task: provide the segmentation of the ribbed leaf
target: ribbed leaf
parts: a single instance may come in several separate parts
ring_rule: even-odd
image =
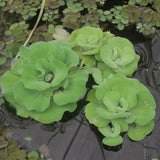
[[[11,102],[12,104],[15,100],[13,96],[13,89],[16,84],[19,83],[20,79],[21,78],[15,75],[10,71],[7,71],[0,79],[0,83],[2,91],[7,101]]]
[[[13,89],[13,93],[16,103],[24,107],[28,110],[32,110],[36,111],[41,112],[45,111],[49,106],[50,102],[51,91],[41,91],[41,92],[34,90],[28,89],[27,90],[21,82],[15,85]]]
[[[56,93],[55,94],[53,98],[55,103],[59,105],[63,105],[69,103],[71,103],[77,101],[85,95],[86,89],[86,83],[88,79],[88,73],[84,71],[78,71],[72,74],[68,77],[69,83],[68,87],[63,90],[65,91],[60,91]]]
[[[106,126],[109,122],[109,120],[105,119],[104,119],[98,115],[96,110],[98,106],[96,105],[98,104],[93,103],[89,103],[85,108],[85,114],[90,123],[91,123],[97,126],[98,127],[102,127]]]
[[[106,137],[102,140],[103,144],[110,146],[115,146],[121,144],[123,140],[121,136],[116,136],[118,137],[109,137],[111,138],[107,137]]]
[[[147,124],[144,126],[137,126],[139,125],[134,126],[130,125],[128,131],[128,136],[133,140],[137,141],[141,140],[152,131],[154,126],[154,122],[152,120],[151,122]]]

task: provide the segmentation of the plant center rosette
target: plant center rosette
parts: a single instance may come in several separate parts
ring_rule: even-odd
[[[88,65],[89,64],[93,66],[94,65],[96,65],[96,60],[95,55],[99,54],[100,51],[103,45],[107,39],[114,36],[114,35],[109,32],[101,32],[103,31],[99,28],[89,27],[88,26],[76,30],[72,32],[68,40],[68,42],[72,42],[73,44],[73,49],[83,61],[84,63],[84,64]]]
[[[88,93],[88,98],[89,102],[85,109],[85,113],[88,121],[98,127],[98,130],[106,137],[102,140],[105,145],[114,146],[121,144],[123,140],[121,134],[123,132],[128,132],[128,135],[132,140],[137,141],[142,140],[145,136],[151,132],[154,126],[153,119],[155,115],[155,109],[156,105],[154,99],[148,89],[136,79],[130,79],[120,74],[114,74],[116,75],[111,75],[106,79],[104,79],[102,83],[98,85],[95,85],[93,89]]]
[[[130,75],[136,70],[138,62],[140,57],[135,52],[133,46],[131,42],[125,38],[117,37],[112,37],[108,39],[101,49],[99,56],[98,61],[97,67],[102,71],[113,73],[120,73],[127,76],[128,75]]]
[[[28,47],[22,46],[19,51],[20,55],[19,59],[14,60],[13,64],[12,69],[6,72],[0,79],[1,88],[4,95],[7,101],[9,101],[16,110],[18,115],[25,118],[30,117],[40,122],[48,124],[53,122],[58,121],[62,118],[64,112],[69,111],[71,112],[75,110],[77,105],[77,101],[85,95],[86,89],[86,83],[88,79],[88,73],[86,69],[78,69],[79,59],[75,52],[71,48],[71,44],[61,41],[56,40],[49,42],[39,42],[35,43]]]

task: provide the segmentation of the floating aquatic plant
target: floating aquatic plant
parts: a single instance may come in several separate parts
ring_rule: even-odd
[[[19,146],[17,142],[13,140],[12,141],[8,135],[10,132],[8,127],[1,125],[0,126],[0,159],[3,160],[18,160],[16,159],[23,160],[45,160],[44,158],[40,158],[40,156],[37,151],[32,151],[28,153],[27,152],[25,149],[19,148]]]
[[[114,35],[109,32],[103,32],[100,28],[88,27],[83,27],[72,32],[68,40],[68,42],[70,42],[74,43],[73,49],[79,56],[84,62],[84,64],[96,65],[101,69],[99,70],[111,70],[112,72],[116,72],[121,73],[125,75],[130,75],[136,70],[139,59],[139,57],[135,52],[132,43],[128,40],[124,38],[114,36]],[[103,65],[103,69],[102,68]]]
[[[52,23],[56,25],[62,24],[63,26],[73,30],[87,25],[88,26],[105,28],[110,24],[106,22],[111,21],[120,31],[127,27],[137,25],[143,22],[142,29],[137,29],[137,31],[145,35],[154,35],[158,30],[160,18],[158,15],[160,10],[160,0],[129,0],[128,3],[123,3],[126,5],[116,6],[113,8],[106,10],[105,11],[107,2],[106,0],[83,0],[79,1],[75,0],[58,0],[60,1],[52,0],[47,0],[42,18],[43,21],[46,21],[46,25]],[[13,1],[1,0],[0,3],[3,12],[13,13],[17,13],[14,15],[20,19],[29,20],[35,18],[39,12],[41,1],[39,0],[20,1],[16,0]],[[147,9],[151,9],[153,13],[147,14],[143,13]],[[146,15],[148,18],[148,22],[142,21],[144,20],[142,15]]]
[[[4,32],[5,36],[4,42],[5,44],[6,45],[2,46],[3,48],[2,52],[0,49],[1,54],[0,63],[0,65],[3,65],[6,61],[8,59],[14,57],[17,53],[20,47],[24,42],[27,36],[28,36],[28,32],[26,30],[28,29],[29,25],[24,22],[20,22],[18,23],[14,23]],[[7,42],[6,40],[7,38]]]
[[[153,0],[129,0],[128,4],[131,5],[133,5],[138,4],[143,6],[147,6],[148,4],[153,2]]]
[[[95,85],[92,90],[88,94],[88,100],[89,102],[85,108],[85,112],[86,116],[90,123],[91,123],[98,127],[98,129],[105,137],[102,142],[106,145],[113,146],[121,144],[123,140],[121,134],[123,132],[128,132],[128,135],[132,140],[137,141],[142,140],[145,136],[151,132],[154,126],[153,119],[155,115],[155,103],[154,99],[148,89],[136,79],[130,79],[123,76],[124,75],[117,74],[113,75],[110,75],[107,79],[103,79],[103,82],[98,85]]]
[[[77,70],[73,69],[79,64],[79,59],[77,55],[71,49],[71,44],[61,41],[56,40],[49,42],[38,42],[28,47],[21,46],[19,53],[21,58],[14,60],[12,69],[6,72],[0,79],[2,91],[5,97],[13,106],[17,111],[17,115],[24,117],[31,117],[36,120],[43,123],[51,123],[55,121],[59,121],[62,117],[65,111],[69,111],[71,112],[75,110],[77,105],[77,101],[85,95],[86,89],[86,83],[88,79],[88,72],[84,70],[76,68]]]
[[[103,12],[104,16],[106,16],[107,20],[112,22],[112,23],[116,25],[119,30],[122,30],[127,27],[130,26],[136,25],[136,28],[138,32],[142,33],[147,36],[149,36],[153,35],[157,32],[160,25],[160,14],[158,8],[157,11],[146,5],[150,4],[154,5],[153,6],[157,3],[159,3],[159,0],[158,2],[155,0],[153,3],[153,0],[152,1],[144,1],[148,3],[145,5],[143,3],[143,1],[139,2],[141,1],[138,0],[136,3],[136,0],[131,1],[133,2],[129,1],[129,4],[131,5],[116,6],[108,11],[109,10],[107,10]],[[137,4],[143,4],[143,5],[140,6],[135,4],[139,3]],[[155,5],[158,6],[158,5],[159,4]],[[143,25],[140,25],[141,24]]]
[[[101,47],[100,56],[101,60],[106,64],[106,68],[108,68],[115,72],[120,73],[126,75],[130,75],[136,70],[139,59],[139,55],[135,54],[135,52],[133,46],[131,42],[125,38],[117,37],[111,37],[113,38],[109,38],[102,48]],[[101,62],[98,64],[101,65]]]
[[[41,1],[39,0],[35,0],[25,1],[13,0],[15,1],[10,1],[10,3],[7,3],[10,5],[6,5],[4,8],[4,11],[9,11],[11,13],[16,13],[21,15],[24,20],[27,20],[37,15],[37,12],[40,8]]]
[[[82,4],[78,2],[75,2],[78,0],[67,0],[66,2],[67,8],[63,10],[63,14],[64,12],[65,14],[70,12],[75,13],[83,10]]]
[[[83,27],[83,28],[73,31],[71,35],[68,40],[68,42],[72,42],[76,44],[74,46],[74,50],[83,54],[84,55],[92,55],[97,54],[100,50],[103,44],[103,41],[104,35],[101,29],[100,28],[88,27]]]
[[[28,47],[22,46],[19,51],[19,58],[14,60],[11,70],[7,71],[0,79],[1,88],[5,98],[7,99],[16,110],[18,115],[25,118],[30,117],[40,122],[47,124],[57,121],[61,119],[65,111],[73,112],[77,106],[77,101],[85,95],[86,89],[86,83],[88,79],[88,74],[92,73],[94,79],[97,84],[93,88],[88,95],[88,100],[90,101],[87,105],[85,110],[86,116],[90,123],[92,123],[97,126],[99,130],[105,137],[102,142],[107,145],[114,146],[122,143],[122,138],[120,134],[127,131],[129,137],[133,140],[137,141],[142,139],[151,132],[154,126],[153,119],[155,115],[155,102],[148,89],[137,80],[124,77],[132,74],[137,67],[139,56],[135,54],[135,53],[132,43],[127,39],[115,36],[109,32],[103,32],[100,28],[88,27],[83,27],[83,28],[73,31],[67,41],[57,40],[46,42],[37,42]],[[57,38],[58,30],[52,24],[46,31],[58,39],[62,39],[61,35]],[[82,61],[79,63],[79,56]],[[87,67],[82,67],[84,63]],[[53,34],[55,29],[57,33]]]
[[[95,65],[96,63],[96,59],[92,56],[95,55],[99,53],[105,41],[109,38],[113,36],[110,32],[103,32],[100,28],[90,27],[84,27],[80,29],[78,29],[72,32],[68,40],[68,42],[72,42],[74,44],[73,49],[79,56],[80,58],[84,60],[84,64],[88,64]]]

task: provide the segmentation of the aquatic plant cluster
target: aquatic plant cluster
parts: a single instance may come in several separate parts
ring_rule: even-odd
[[[113,8],[109,8],[106,11],[106,6],[108,7],[107,0],[57,0],[46,0],[46,2],[40,25],[35,30],[33,35],[30,40],[30,43],[33,43],[37,41],[50,41],[54,39],[53,34],[57,28],[66,28],[70,30],[78,29],[83,26],[101,27],[106,30],[109,30],[110,22],[116,27],[120,30],[122,30],[128,27],[136,26],[136,30],[140,33],[149,36],[155,35],[160,27],[160,7],[159,0],[130,0],[119,5],[118,4]],[[0,49],[0,66],[4,69],[3,65],[9,60],[15,56],[20,47],[24,42],[30,33],[32,26],[32,22],[34,22],[38,15],[41,7],[41,0],[25,0],[21,1],[17,0],[12,1],[6,0],[0,0],[0,28],[1,26],[0,41],[1,44]]]
[[[104,137],[103,142],[106,145],[113,146],[121,144],[123,142],[122,133],[127,132],[129,137],[135,141],[141,140],[152,131],[154,124],[153,119],[155,115],[155,109],[156,105],[154,99],[148,89],[136,79],[126,77],[132,75],[136,69],[140,57],[135,52],[132,44],[129,40],[114,35],[109,32],[103,32],[100,28],[88,27],[84,27],[73,31],[67,41],[59,40],[55,40],[48,42],[38,42],[34,43],[28,47],[22,46],[19,51],[19,57],[13,61],[12,68],[5,73],[0,79],[1,88],[5,98],[16,111],[17,115],[25,118],[30,117],[42,123],[47,124],[61,120],[61,119],[66,111],[73,112],[77,107],[78,100],[83,99],[87,91],[86,84],[87,83],[89,74],[91,74],[95,82],[91,89],[87,95],[87,99],[88,103],[85,107],[85,113],[86,117],[90,123],[95,125]]]
[[[28,153],[26,153],[28,152],[24,149],[19,148],[19,146],[16,141],[12,140],[8,135],[9,135],[9,128],[5,126],[1,125],[0,126],[0,156],[1,160],[18,160],[16,159],[23,160],[46,160],[42,158],[41,159],[39,155],[36,151],[32,151]]]
[[[153,35],[157,32],[159,27],[160,27],[160,13],[158,8],[157,7],[154,11],[152,8],[144,6],[136,6],[135,3],[128,3],[133,5],[129,5],[117,6],[113,8],[109,11],[104,12],[106,16],[106,18],[114,24],[118,26],[116,27],[120,30],[122,30],[128,26],[135,24],[136,26],[137,31],[144,34],[144,35],[149,36]],[[138,5],[140,3],[139,1]],[[147,4],[148,5],[149,1]]]
[[[43,14],[42,21],[47,22],[47,24],[52,23],[55,25],[59,25],[62,24],[62,26],[67,28],[76,29],[82,26],[86,25],[95,26],[93,27],[105,26],[106,21],[110,21],[114,24],[117,24],[117,28],[121,30],[128,26],[135,24],[139,26],[139,22],[142,24],[141,31],[138,26],[137,30],[145,35],[149,35],[155,33],[159,27],[160,15],[159,10],[160,12],[160,4],[159,0],[130,0],[122,5],[118,5],[113,8],[105,10],[105,3],[107,6],[107,0],[62,0],[56,1],[58,0],[47,0],[46,2],[45,9]],[[37,15],[40,8],[41,0],[33,0],[23,1],[19,2],[18,0],[10,1],[5,0],[1,0],[0,5],[4,12],[15,13],[19,16],[20,15],[23,20],[27,21],[31,19]],[[146,17],[149,17],[147,22]]]

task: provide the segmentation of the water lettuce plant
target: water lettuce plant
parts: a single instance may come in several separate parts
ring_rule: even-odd
[[[88,27],[83,27],[72,32],[68,40],[68,42],[72,42],[73,44],[73,48],[72,48],[77,54],[84,62],[84,64],[88,65],[89,64],[93,66],[97,65],[100,70],[102,71],[107,70],[113,72],[117,72],[126,75],[130,75],[136,70],[139,59],[139,55],[135,54],[134,48],[131,42],[125,38],[120,38],[122,37],[115,36],[109,32],[103,32],[100,28]]]
[[[92,90],[90,90],[87,97],[89,102],[86,106],[85,113],[88,121],[98,127],[98,130],[106,137],[102,140],[105,145],[114,146],[122,143],[123,140],[121,134],[123,132],[128,132],[128,136],[133,140],[137,141],[141,140],[152,131],[154,124],[153,119],[155,115],[155,101],[148,89],[136,79],[127,78],[126,76],[130,75],[136,70],[140,56],[135,53],[132,43],[128,40],[114,35],[109,32],[103,32],[100,28],[84,27],[83,28],[73,31],[67,41],[57,40],[46,42],[38,42],[34,43],[28,47],[22,46],[19,51],[19,58],[14,60],[13,63],[12,68],[3,75],[0,79],[1,88],[5,98],[16,110],[18,115],[25,118],[30,117],[42,123],[48,124],[57,121],[61,119],[65,111],[73,112],[76,109],[78,100],[84,97],[86,90],[86,83],[88,80],[89,73],[91,73],[97,85],[94,85]],[[82,67],[85,63],[86,67]]]
[[[92,90],[88,94],[88,100],[89,102],[85,108],[85,112],[86,116],[90,123],[91,123],[98,127],[98,129],[105,137],[102,142],[106,145],[113,146],[121,144],[123,140],[121,134],[123,132],[128,132],[128,135],[132,140],[137,141],[141,140],[153,130],[154,124],[153,119],[155,115],[155,109],[156,105],[154,99],[148,89],[136,79],[127,78],[120,74],[109,75],[107,79],[104,79],[102,83],[94,86]]]
[[[84,64],[88,64],[95,65],[96,63],[96,59],[95,61],[94,55],[97,55],[100,51],[103,45],[107,39],[114,36],[114,35],[109,32],[103,32],[100,28],[90,27],[87,26],[76,30],[72,32],[68,40],[68,42],[72,42],[74,45],[72,49],[75,51],[84,62]]]
[[[73,42],[75,43],[74,48],[77,51],[84,55],[93,55],[98,53],[103,44],[103,38],[104,36],[102,30],[100,28],[88,27],[84,27],[80,29],[78,29],[72,32],[71,36],[69,37],[68,42]]]
[[[126,75],[130,75],[136,70],[139,59],[140,58],[139,55],[135,54],[135,52],[133,46],[131,42],[125,38],[123,38],[116,36],[118,37],[112,37],[108,39],[106,43],[101,49],[100,54],[100,58],[106,66],[106,68],[108,68],[114,72],[119,73]]]
[[[71,112],[75,110],[77,105],[77,101],[85,95],[86,89],[86,83],[88,79],[88,72],[83,69],[78,69],[79,59],[75,52],[71,50],[71,44],[58,40],[48,42],[39,42],[35,43],[28,47],[21,46],[19,53],[21,58],[14,60],[12,69],[6,72],[0,79],[2,91],[7,101],[9,101],[16,110],[18,115],[24,117],[31,117],[36,120],[43,123],[51,123],[55,121],[59,121],[62,117],[65,111],[69,111]]]

